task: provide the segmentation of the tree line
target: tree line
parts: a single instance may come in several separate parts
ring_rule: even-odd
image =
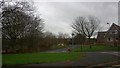
[[[2,25],[2,50],[11,50],[15,52],[20,50],[21,51],[25,52],[25,50],[29,51],[39,51],[46,50],[52,48],[52,46],[57,46],[59,44],[63,44],[67,46],[71,44],[71,39],[70,37],[66,38],[68,35],[61,33],[57,36],[50,32],[44,32],[44,19],[42,19],[40,15],[34,14],[36,13],[34,7],[35,6],[29,5],[31,4],[27,1],[18,1],[14,2],[14,1],[9,2],[2,0],[0,3],[0,11],[1,9],[0,16],[0,22]],[[90,39],[93,34],[99,25],[99,22],[97,18],[91,17],[90,16],[87,20],[85,17],[77,17],[71,27],[74,29],[76,36],[75,34],[74,40],[76,44],[82,44],[86,39],[87,36]]]

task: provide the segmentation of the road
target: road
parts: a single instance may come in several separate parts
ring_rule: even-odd
[[[54,63],[50,63],[36,64],[32,64],[29,66],[33,65],[31,66],[87,66],[91,65],[100,64],[104,63],[111,62],[115,61],[120,60],[120,54],[119,56],[120,52],[80,52],[80,54],[84,54],[86,56],[80,59],[81,60],[73,61],[67,61]],[[64,49],[60,49],[47,51],[45,52],[65,52],[66,50],[66,48],[62,48]],[[79,46],[77,45],[73,45],[75,46],[70,46],[71,49],[76,48]]]
[[[43,52],[66,52],[66,48],[61,48],[63,49],[58,49],[45,51]],[[75,46],[70,45],[69,48],[71,49],[76,48],[80,45],[73,45]]]
[[[70,60],[61,62],[50,63],[36,64],[32,64],[28,65],[30,64],[24,66],[88,66],[101,64],[105,63],[112,62],[119,60],[120,60],[120,57],[115,55],[105,53],[95,52],[81,52],[79,53],[85,55],[85,57],[78,59],[80,60],[72,61],[68,61]],[[56,58],[57,58],[57,57],[56,56]]]
[[[46,52],[66,52],[66,48],[61,49],[51,50],[45,51]],[[120,52],[97,52],[100,53],[111,54],[111,55],[120,56]],[[79,47],[78,45],[73,45],[75,46],[70,45],[69,48],[72,49]]]
[[[109,63],[120,60],[120,55],[119,54],[120,52],[80,52],[81,55],[83,55],[85,56],[75,61],[68,61],[70,60],[60,62],[46,63],[39,64],[35,64],[21,65],[24,66],[34,66],[32,67],[37,66],[85,66],[90,67],[88,66],[97,65],[104,64],[109,62]],[[61,49],[53,50],[45,51],[46,52],[65,52],[66,48]],[[78,47],[77,45],[73,46],[70,46],[71,49]]]

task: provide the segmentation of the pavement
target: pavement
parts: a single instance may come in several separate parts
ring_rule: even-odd
[[[102,53],[109,54],[117,56],[120,56],[120,52],[99,52]]]

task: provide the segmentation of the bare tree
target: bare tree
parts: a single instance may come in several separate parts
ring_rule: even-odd
[[[74,29],[77,34],[81,34],[87,37],[89,42],[90,42],[90,39],[93,35],[100,25],[100,20],[98,18],[91,16],[87,17],[78,17],[75,19],[73,24],[72,25],[73,30]],[[90,47],[91,49],[91,44]]]
[[[22,43],[27,43],[28,47],[29,45],[33,45],[37,42],[35,42],[37,39],[39,34],[42,33],[43,26],[43,22],[41,18],[38,16],[34,14],[34,8],[33,10],[30,6],[32,5],[29,5],[29,2],[16,2],[12,4],[3,5],[3,7],[1,7],[2,11],[1,13],[2,17],[1,16],[0,20],[2,23],[2,35],[3,37],[1,38],[6,39],[2,41],[5,43],[8,42],[5,40],[9,40],[10,42],[9,47],[11,48],[15,48],[16,46],[17,44],[18,46],[17,42],[19,39],[19,43],[22,38]],[[21,46],[20,43],[19,46]],[[5,46],[4,44],[3,46]],[[25,41],[26,40],[28,41]]]
[[[87,17],[88,18],[84,17],[78,17],[75,19],[73,24],[71,25],[73,29],[74,29],[76,33],[85,35],[86,37],[90,39],[91,37],[91,35],[92,37],[95,31],[96,31],[99,26],[100,22],[98,18],[91,16]]]

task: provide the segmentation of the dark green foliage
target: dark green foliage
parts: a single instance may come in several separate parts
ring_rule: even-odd
[[[75,45],[76,44],[83,44],[85,42],[86,38],[85,36],[81,34],[77,34],[74,38]]]

